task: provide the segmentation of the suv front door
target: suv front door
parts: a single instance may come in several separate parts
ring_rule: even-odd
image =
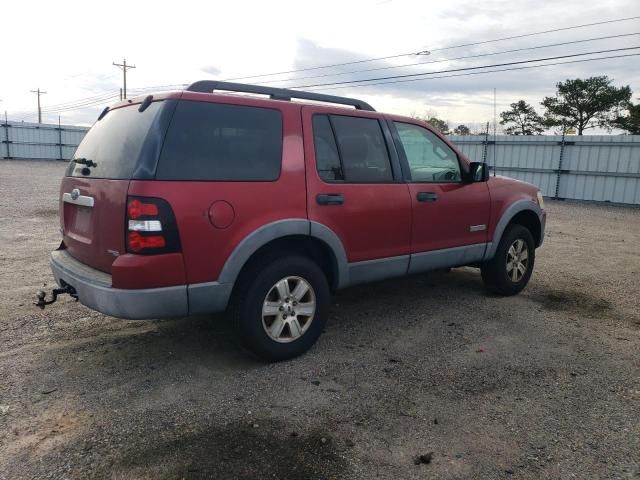
[[[411,230],[411,202],[407,185],[402,181],[399,162],[395,150],[388,145],[392,140],[387,124],[375,114],[360,112],[355,115],[345,115],[345,109],[319,109],[312,107],[302,107],[309,219],[330,228],[340,239],[345,249],[350,271],[349,284],[406,273],[408,267]],[[377,262],[355,263],[373,260]]]
[[[469,183],[463,181],[461,161],[455,151],[435,133],[419,124],[393,121],[391,127],[410,192],[412,207],[411,271],[467,264],[480,260],[484,254],[490,213],[490,197],[486,182]]]

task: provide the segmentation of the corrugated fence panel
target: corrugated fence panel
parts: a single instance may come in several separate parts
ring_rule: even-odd
[[[82,140],[88,129],[87,127],[73,126],[49,124],[41,124],[21,122],[10,122],[0,124],[0,158],[27,159],[70,159],[78,145]]]
[[[562,136],[490,136],[485,140],[485,136],[453,136],[449,137],[472,161],[481,161],[485,157],[487,163],[499,174],[522,180],[537,185],[545,196],[570,199],[635,204],[640,205],[640,136],[618,135],[618,136],[607,135],[603,136],[568,136],[563,140]]]
[[[453,136],[449,137],[471,161],[486,161],[496,173],[528,182],[537,185],[545,196],[581,200],[601,201],[640,205],[640,136],[619,135],[589,136],[568,136],[564,139],[560,136],[480,136]],[[70,159],[87,131],[87,127],[45,124],[9,122],[8,125],[0,124],[0,158],[33,159]],[[424,148],[417,144],[409,148]]]

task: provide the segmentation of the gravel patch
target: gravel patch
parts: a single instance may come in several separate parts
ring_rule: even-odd
[[[409,277],[348,289],[336,295],[328,326],[315,347],[303,357],[274,365],[257,362],[237,347],[222,315],[155,321],[127,321],[106,317],[65,298],[43,311],[31,305],[35,290],[53,286],[47,255],[59,245],[57,206],[59,181],[66,165],[54,162],[1,161],[0,166],[0,373],[0,478],[150,478],[290,479],[555,478],[640,478],[640,209],[548,201],[547,238],[536,259],[536,268],[529,287],[519,296],[501,299],[484,291],[478,270],[466,268]]]

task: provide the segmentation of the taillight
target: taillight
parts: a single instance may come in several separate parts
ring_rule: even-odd
[[[158,207],[155,203],[145,202],[135,198],[131,199],[130,197],[127,207],[127,211],[129,219],[138,219],[143,216],[157,216],[159,213]]]
[[[175,217],[169,204],[164,199],[148,197],[134,197],[130,196],[127,201],[126,236],[126,242],[127,252],[138,254],[154,254],[180,252],[180,244]]]

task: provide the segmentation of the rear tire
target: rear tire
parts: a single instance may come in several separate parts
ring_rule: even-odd
[[[506,229],[498,245],[494,258],[482,265],[481,270],[482,278],[487,288],[496,293],[506,296],[515,295],[524,289],[532,274],[535,261],[535,245],[533,237],[530,231],[522,225],[513,224]]]
[[[316,342],[322,331],[327,320],[330,303],[330,292],[326,276],[320,267],[307,257],[294,255],[267,259],[253,264],[243,275],[233,300],[232,311],[235,332],[244,346],[255,355],[267,361],[279,361],[289,359],[303,354]]]

